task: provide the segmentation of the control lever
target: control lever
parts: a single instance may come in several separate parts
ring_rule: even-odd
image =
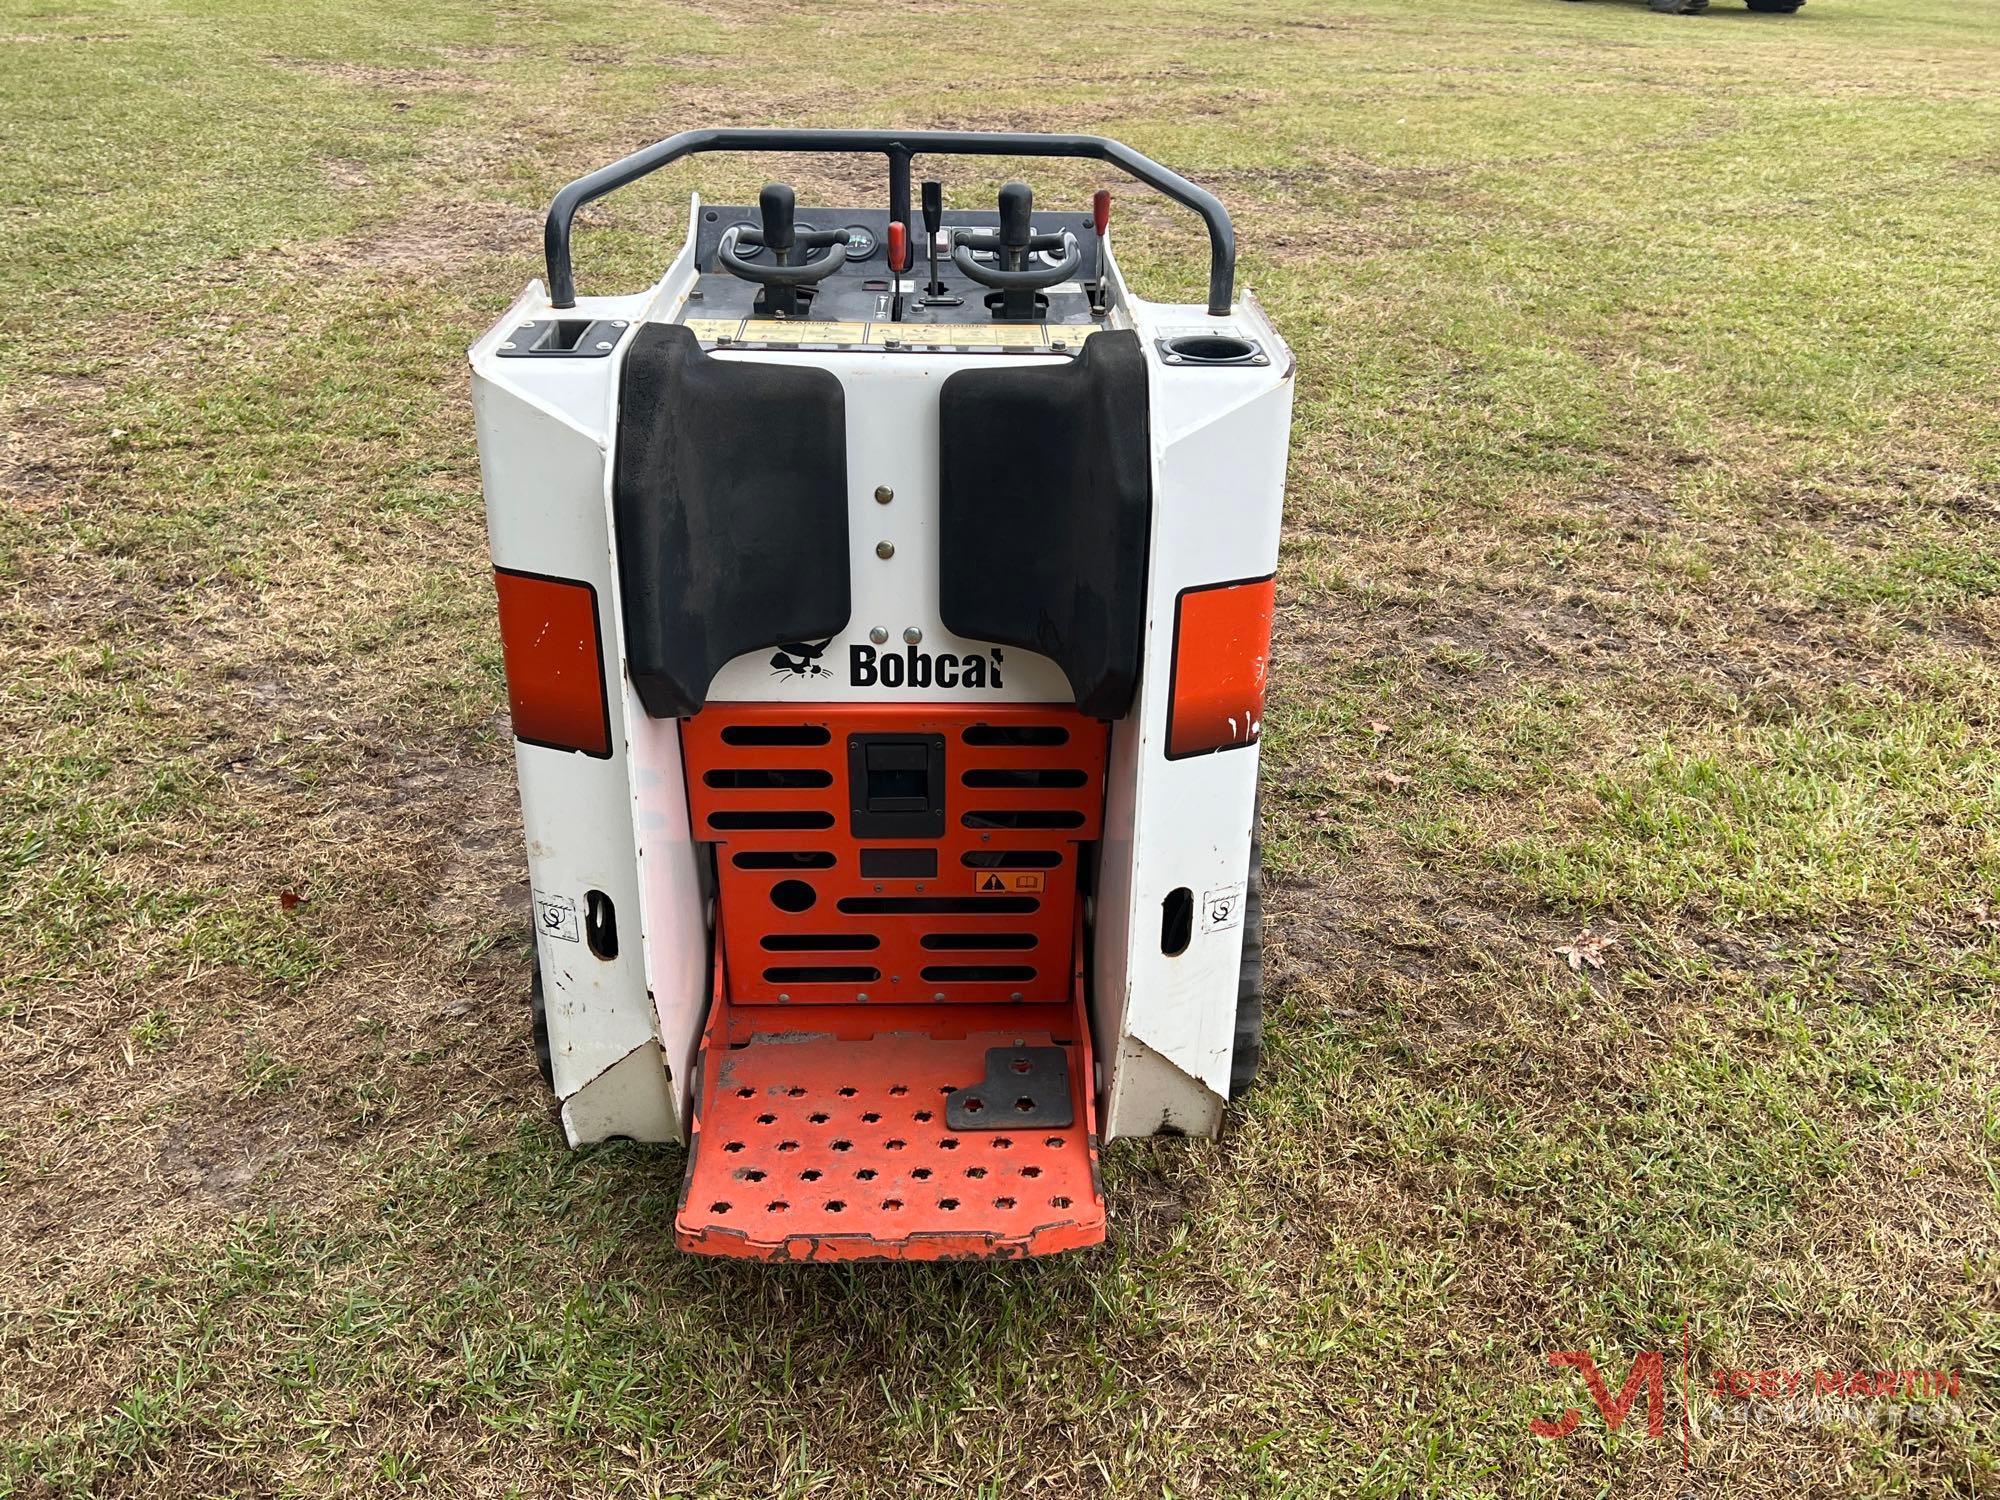
[[[1095,281],[1090,298],[1093,312],[1100,315],[1108,309],[1108,259],[1106,239],[1110,217],[1112,197],[1109,189],[1099,189],[1093,194],[1092,213],[1096,242],[1098,276]]]
[[[899,323],[902,319],[902,276],[909,269],[911,262],[909,251],[907,226],[903,221],[892,219],[887,227],[886,260],[892,276],[891,321]]]
[[[928,253],[929,281],[921,301],[923,306],[957,306],[962,304],[963,298],[948,293],[939,276],[937,247],[942,225],[942,195],[941,182],[924,181],[921,188],[922,212]]]
[[[809,259],[811,251],[847,245],[850,237],[847,229],[795,232],[795,194],[787,184],[773,182],[763,187],[759,198],[760,226],[755,229],[742,226],[731,227],[716,248],[717,261],[734,275],[762,286],[755,303],[757,312],[774,316],[794,316],[805,309],[799,293],[829,276],[846,262],[843,254],[826,253],[816,262]],[[738,246],[769,248],[775,264],[761,266],[738,255]]]

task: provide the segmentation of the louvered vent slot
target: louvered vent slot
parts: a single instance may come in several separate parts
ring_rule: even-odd
[[[1042,830],[1070,829],[1082,827],[1086,814],[1073,810],[1020,809],[978,809],[966,811],[962,816],[967,828]]]
[[[756,723],[721,726],[719,737],[724,744],[742,747],[796,746],[823,746],[831,742],[831,731],[823,725]]]
[[[795,768],[727,768],[707,771],[703,775],[703,783],[712,788],[750,790],[827,787],[832,784],[832,773],[819,769]]]
[[[735,868],[745,870],[783,870],[826,869],[834,867],[837,862],[835,855],[827,850],[742,850],[731,855],[730,861]]]
[[[1005,725],[981,723],[966,727],[961,734],[966,745],[989,747],[1058,746],[1068,743],[1070,733],[1063,726],[1042,724],[1026,725]]]
[[[1007,896],[975,897],[966,898],[948,897],[857,897],[841,899],[838,907],[844,912],[866,915],[984,915],[1034,912],[1041,903],[1034,897]]]
[[[831,813],[817,811],[741,810],[711,812],[706,819],[708,826],[717,831],[755,831],[832,829],[836,820]]]
[[[1065,856],[1053,850],[1010,850],[979,849],[966,851],[961,857],[962,864],[970,869],[1011,869],[1038,870],[1055,868],[1063,864]]]
[[[1073,769],[1026,768],[1022,769],[973,769],[962,773],[962,784],[969,788],[1033,789],[1040,788],[1076,788],[1084,786],[1089,778],[1085,771]]]

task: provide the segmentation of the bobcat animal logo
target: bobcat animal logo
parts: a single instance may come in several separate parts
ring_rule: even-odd
[[[787,675],[798,678],[830,676],[829,670],[820,664],[819,660],[830,642],[830,637],[817,643],[794,642],[781,645],[769,659],[774,675]]]

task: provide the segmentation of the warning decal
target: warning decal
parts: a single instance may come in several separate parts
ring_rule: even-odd
[[[973,888],[977,894],[1039,894],[1045,890],[1045,872],[1001,871],[974,871]]]
[[[700,318],[692,317],[685,320],[685,324],[699,340],[712,342],[719,338],[734,338],[738,336],[743,319]]]
[[[827,344],[850,345],[863,343],[867,336],[867,324],[857,321],[849,321],[752,319],[745,322],[739,336],[746,341],[791,344]]]
[[[1044,326],[1031,324],[939,324],[875,322],[869,328],[869,343],[879,343],[894,340],[909,344],[933,346],[1039,347],[1047,341]]]
[[[946,324],[881,321],[846,321],[721,318],[690,316],[682,321],[705,345],[725,341],[755,345],[829,344],[849,348],[880,347],[892,342],[907,348],[960,349],[1018,349],[1043,350],[1059,345],[1074,350],[1101,328],[1091,324]]]

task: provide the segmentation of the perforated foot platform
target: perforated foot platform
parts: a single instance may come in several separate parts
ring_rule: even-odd
[[[1098,1244],[1106,1235],[1092,1103],[1081,1081],[1090,1077],[1089,1046],[1079,1008],[1056,1005],[734,1007],[718,997],[705,1035],[693,1141],[675,1229],[680,1248],[701,1253],[790,1261],[1036,1256]],[[992,1126],[952,1130],[945,1122],[949,1095],[985,1085],[994,1048],[1061,1048],[1067,1071],[1068,1125],[1024,1123],[1045,1116],[1047,1102],[1020,1090],[994,1097]],[[1003,1118],[1025,1099],[1032,1105],[1018,1129]]]

